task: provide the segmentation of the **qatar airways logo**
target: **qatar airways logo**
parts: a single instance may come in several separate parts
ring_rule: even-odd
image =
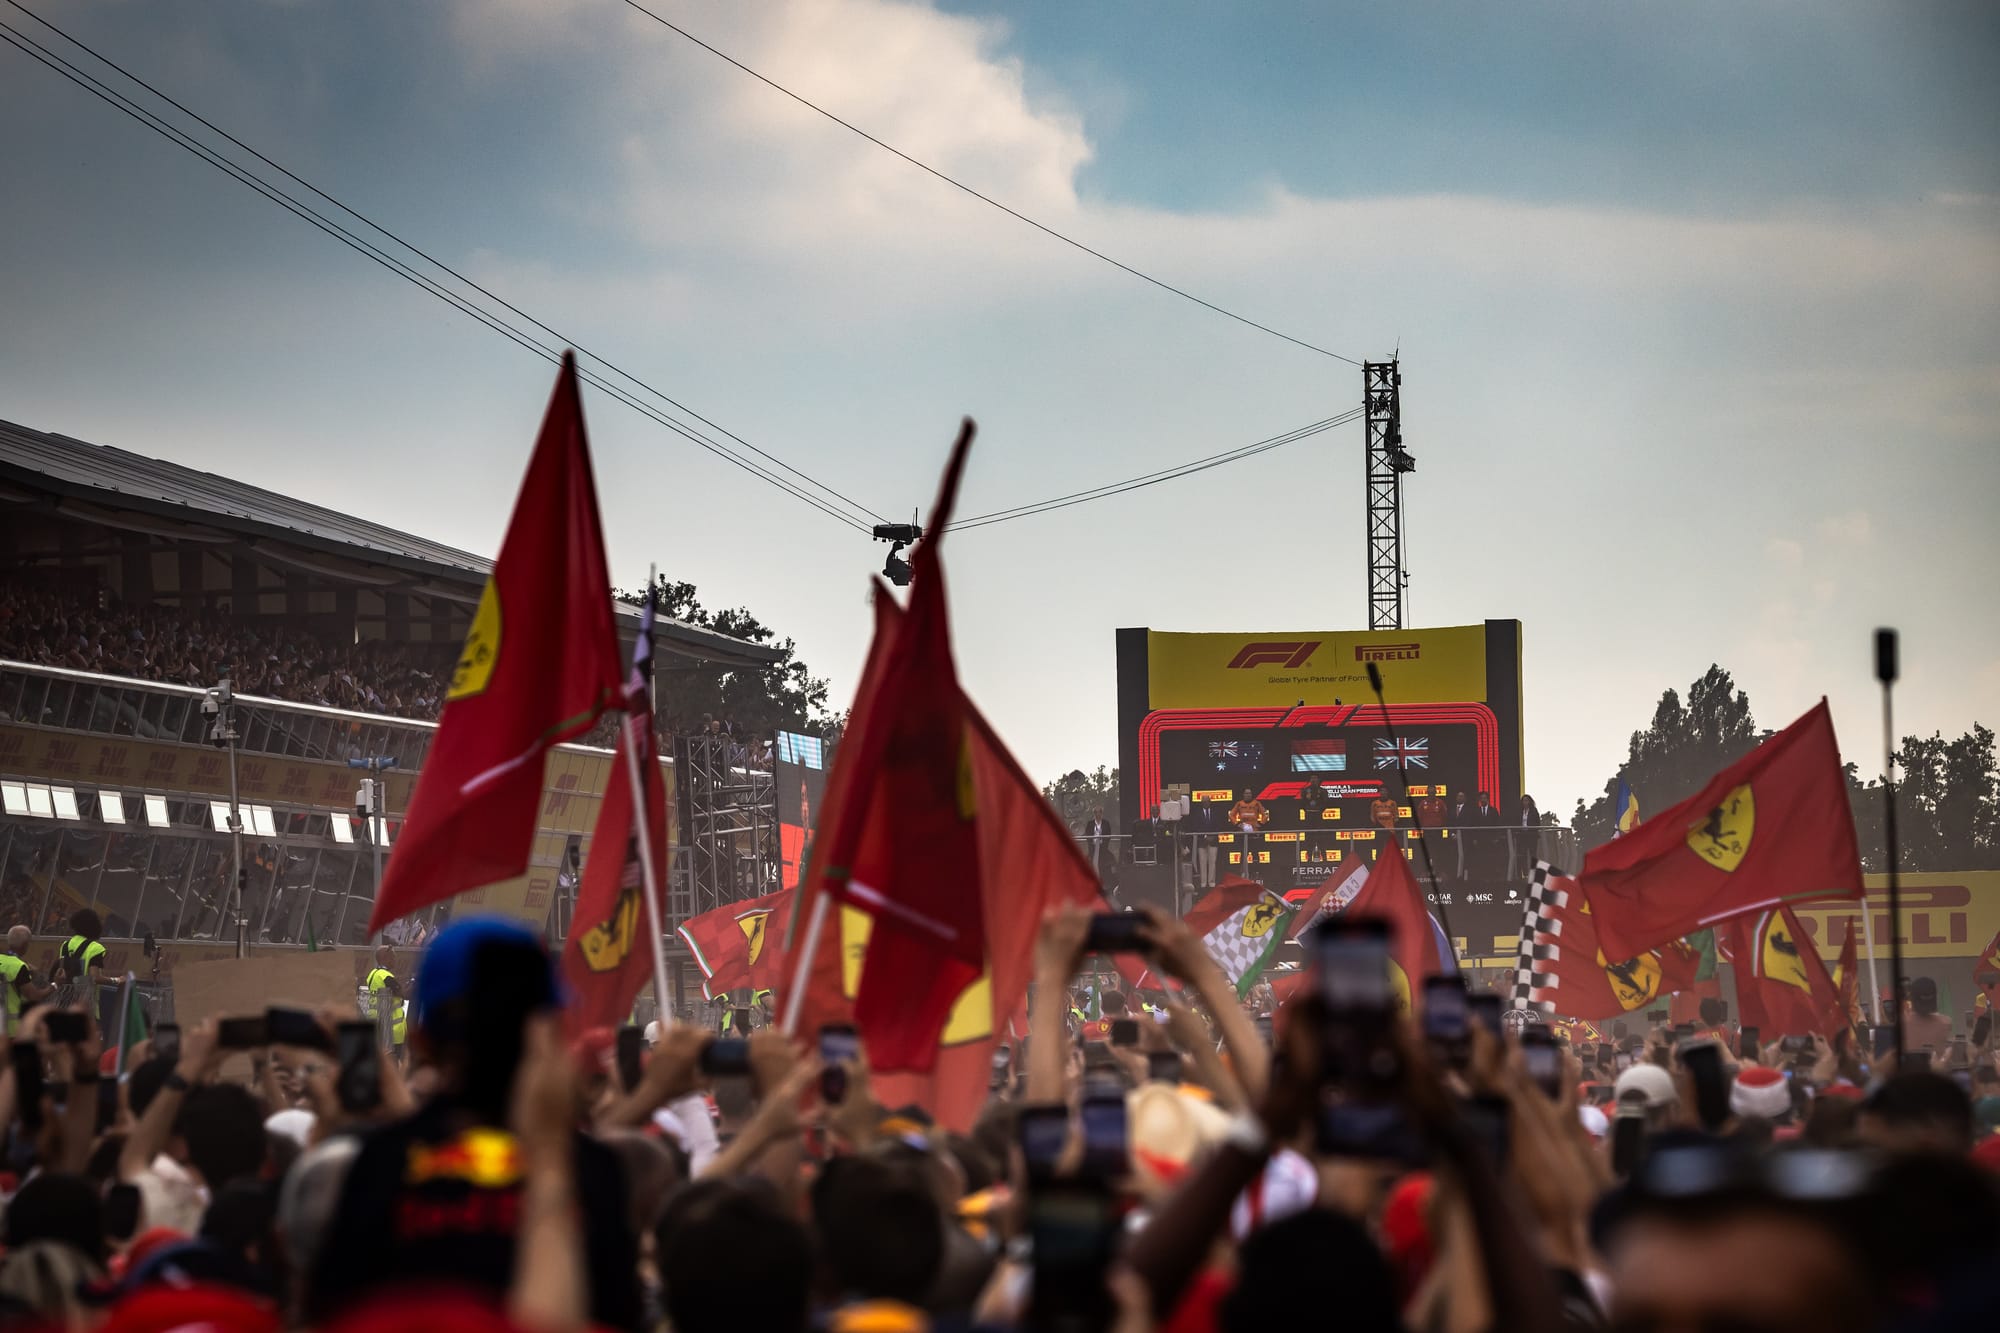
[[[1357,645],[1354,651],[1355,660],[1362,662],[1417,660],[1420,656],[1420,645],[1414,642],[1391,644]]]
[[[1227,669],[1245,669],[1268,665],[1277,665],[1290,669],[1301,668],[1320,645],[1320,641],[1262,641],[1245,644],[1227,664]]]

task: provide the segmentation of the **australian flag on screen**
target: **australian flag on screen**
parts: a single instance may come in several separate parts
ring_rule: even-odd
[[[1393,738],[1376,738],[1374,742],[1375,767],[1379,770],[1405,768],[1427,769],[1429,760],[1428,737],[1397,736]]]

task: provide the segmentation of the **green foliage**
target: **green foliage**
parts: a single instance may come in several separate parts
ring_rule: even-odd
[[[1671,687],[1663,693],[1648,728],[1632,733],[1622,771],[1638,801],[1642,819],[1696,792],[1713,774],[1753,748],[1760,739],[1746,694],[1736,688],[1730,673],[1714,664],[1689,687],[1686,705]],[[1573,821],[1584,849],[1609,841],[1614,823],[1613,805],[1618,775],[1614,773],[1607,781],[1602,795],[1588,805],[1579,800]]]
[[[827,711],[828,685],[797,658],[793,639],[777,640],[776,634],[743,607],[711,612],[701,604],[694,585],[658,577],[655,585],[657,613],[751,642],[775,646],[781,653],[780,661],[769,667],[750,670],[718,670],[704,663],[677,667],[662,660],[656,672],[658,726],[668,731],[689,732],[709,717],[725,720],[753,735],[780,729],[816,733],[838,728],[839,718]],[[644,590],[614,590],[615,598],[630,605],[643,605]]]
[[[1978,723],[1958,738],[1906,736],[1897,751],[1897,813],[1901,868],[1912,871],[1952,871],[2000,868],[2000,759],[1996,759],[1994,730]],[[1663,693],[1648,729],[1632,734],[1623,773],[1638,800],[1642,820],[1692,795],[1711,777],[1771,733],[1757,729],[1747,696],[1736,689],[1728,671],[1713,665],[1689,689],[1685,706],[1672,688]],[[1875,873],[1887,868],[1883,793],[1879,778],[1863,783],[1858,763],[1847,762],[1845,774],[1864,869]],[[1611,836],[1617,776],[1614,772],[1598,800],[1578,804],[1573,821],[1583,848],[1598,846]]]
[[[1092,774],[1076,770],[1045,785],[1041,791],[1065,821],[1078,828],[1101,807],[1108,832],[1119,833],[1119,771],[1100,765]]]

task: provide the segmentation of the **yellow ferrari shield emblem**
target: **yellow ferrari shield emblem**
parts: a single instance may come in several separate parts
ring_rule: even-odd
[[[447,702],[485,692],[499,655],[502,631],[502,615],[496,582],[488,577],[448,689]]]
[[[766,938],[766,925],[769,914],[769,909],[737,916],[736,921],[746,938],[749,962],[754,965],[760,956]]]
[[[585,930],[578,940],[579,949],[587,967],[594,972],[610,972],[621,966],[629,955],[637,934],[638,917],[641,903],[637,886],[622,890],[608,919]]]
[[[1687,842],[1691,849],[1711,864],[1727,872],[1737,870],[1752,841],[1755,815],[1753,791],[1750,785],[1744,784],[1730,790],[1702,821],[1689,828]]]
[[[1759,943],[1761,972],[1766,979],[1782,983],[1810,994],[1812,987],[1797,945],[1781,913],[1773,912],[1766,915],[1764,928],[1760,933]]]
[[[1597,952],[1597,964],[1603,971],[1607,982],[1624,1011],[1632,1011],[1658,997],[1662,974],[1659,956],[1651,951],[1634,959],[1617,963],[1610,963],[1600,948]]]
[[[1284,909],[1268,899],[1263,899],[1246,910],[1241,929],[1242,938],[1258,938],[1264,936],[1284,916]]]

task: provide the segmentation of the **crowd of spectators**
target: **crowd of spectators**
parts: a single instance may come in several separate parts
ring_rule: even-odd
[[[967,1134],[878,1101],[866,1062],[771,1027],[723,1034],[671,1021],[631,1035],[562,1029],[562,989],[542,942],[518,926],[472,917],[432,938],[407,987],[392,952],[377,955],[391,992],[409,997],[408,1041],[381,1048],[334,1012],[269,1014],[203,1022],[135,1046],[125,1076],[82,1010],[60,1007],[74,979],[14,975],[25,1007],[0,1070],[7,1195],[0,1235],[0,1320],[49,1329],[637,1331],[691,1333],[925,1333],[929,1330],[1244,1333],[1317,1326],[1359,1330],[1705,1330],[1858,1333],[1986,1328],[2000,1302],[2000,1085],[1987,1026],[1966,1076],[1870,1061],[1845,1033],[1757,1045],[1720,1023],[1562,1049],[1474,1023],[1454,1037],[1356,1002],[1346,984],[1302,986],[1274,1013],[1267,988],[1237,995],[1186,924],[1145,911],[1137,927],[1152,974],[1179,989],[1127,992],[1089,960],[1092,917],[1070,907],[1041,923],[1028,1037],[996,1049],[988,1103]]]
[[[0,658],[204,688],[226,678],[241,694],[433,721],[441,708],[458,646],[381,641],[332,642],[285,623],[251,623],[219,610],[108,606],[0,581]]]

